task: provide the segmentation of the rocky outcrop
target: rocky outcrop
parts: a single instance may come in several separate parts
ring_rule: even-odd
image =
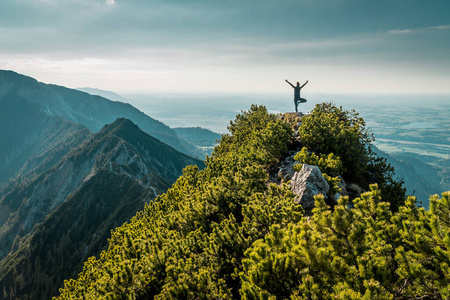
[[[314,196],[321,194],[327,196],[330,190],[330,186],[329,185],[323,176],[319,168],[311,165],[303,164],[302,168],[299,172],[295,172],[292,178],[291,183],[293,193],[297,195],[296,201],[301,204],[306,211],[310,211],[314,206]]]
[[[293,137],[294,139],[298,139],[300,138],[299,133],[299,127],[301,126],[302,122],[302,117],[305,115],[301,112],[296,113],[292,112],[293,113],[285,113],[277,117],[282,120],[286,123],[290,124],[291,127],[293,131]]]
[[[294,169],[294,165],[300,163],[294,160],[295,154],[297,153],[296,151],[292,151],[289,156],[285,158],[285,160],[280,163],[278,171],[277,178],[278,180],[287,181],[291,180],[295,173]]]

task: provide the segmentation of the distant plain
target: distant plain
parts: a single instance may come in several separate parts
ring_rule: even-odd
[[[375,145],[382,150],[389,153],[398,152],[410,152],[422,155],[429,155],[445,159],[450,159],[450,96],[430,95],[415,96],[401,95],[378,95],[374,96],[340,95],[305,95],[309,102],[299,105],[299,111],[307,113],[319,102],[331,102],[348,110],[355,109],[364,119],[376,138]],[[279,113],[294,111],[292,95],[288,94],[257,95],[243,94],[194,95],[167,94],[138,94],[125,96],[126,100],[150,116],[163,122],[172,127],[203,127],[219,133],[226,133],[228,124],[240,111],[249,109],[251,104],[265,105],[270,112]]]

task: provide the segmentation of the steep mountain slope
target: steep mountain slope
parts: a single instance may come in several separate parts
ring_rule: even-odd
[[[137,211],[142,209],[145,201],[154,197],[153,191],[144,187],[134,180],[126,175],[119,175],[102,170],[95,175],[72,196],[65,202],[47,216],[42,223],[37,225],[34,231],[17,240],[13,250],[7,257],[0,261],[0,287],[15,287],[14,296],[21,299],[48,299],[55,295],[65,278],[72,278],[76,271],[81,271],[82,262],[89,257],[98,255],[105,246],[110,235],[112,229],[128,221]]]
[[[41,111],[18,94],[16,90],[10,89],[6,91],[2,88],[0,84],[0,184],[6,182],[12,177],[28,172],[41,163],[46,161],[44,166],[49,167],[54,163],[59,160],[73,148],[77,146],[91,134],[87,128],[81,125],[70,122],[60,117],[50,115]],[[5,83],[1,80],[2,74],[0,71],[0,82]]]
[[[19,97],[28,104],[32,104],[36,109],[49,115],[60,116],[72,122],[84,125],[94,132],[99,131],[105,124],[110,123],[118,118],[123,117],[131,120],[135,123],[144,131],[182,152],[192,156],[202,156],[195,148],[191,147],[179,139],[175,132],[167,126],[160,122],[151,118],[129,104],[121,102],[115,102],[102,97],[88,94],[84,92],[55,85],[41,83],[34,79],[11,71],[6,71],[0,70],[0,100],[4,102],[3,95],[15,95]],[[10,97],[8,102],[16,100]]]
[[[3,259],[0,263],[0,286],[14,286],[16,298],[20,295],[37,297],[39,290],[35,288],[39,280],[42,284],[41,289],[44,293],[54,293],[61,284],[64,276],[70,276],[74,270],[79,270],[80,264],[87,256],[95,255],[105,246],[110,230],[128,220],[149,201],[166,190],[178,177],[187,164],[196,164],[202,167],[204,163],[179,152],[142,131],[130,121],[122,118],[105,127],[88,141],[71,152],[52,168],[43,173],[27,185],[9,192],[2,200],[2,205],[9,207],[13,211],[8,220],[0,229],[0,254]],[[39,268],[35,263],[37,259],[41,261]]]
[[[390,164],[396,169],[396,175],[404,181],[404,185],[407,190],[407,194],[415,196],[422,201],[419,204],[428,209],[429,207],[429,203],[428,199],[430,195],[439,194],[446,189],[440,184],[441,179],[438,175],[440,169],[424,162],[405,153],[388,154],[375,147],[373,147],[376,153],[380,156],[385,157]]]

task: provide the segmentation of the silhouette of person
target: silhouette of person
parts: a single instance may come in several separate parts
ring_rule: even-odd
[[[298,111],[298,103],[302,103],[307,102],[307,100],[303,98],[300,97],[300,90],[308,83],[308,79],[301,87],[299,82],[298,81],[295,87],[293,84],[291,84],[287,79],[285,80],[293,89],[294,87],[294,99],[295,109],[297,113]]]

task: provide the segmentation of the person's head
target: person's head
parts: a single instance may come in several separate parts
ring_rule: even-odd
[[[300,86],[300,84],[301,83],[297,82],[297,86]]]

